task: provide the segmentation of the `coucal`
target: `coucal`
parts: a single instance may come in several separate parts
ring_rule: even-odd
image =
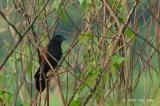
[[[57,35],[53,37],[48,44],[47,49],[47,51],[46,56],[47,60],[46,59],[42,59],[41,65],[38,70],[35,74],[34,79],[35,77],[36,87],[39,92],[41,91],[41,92],[46,88],[46,84],[45,81],[47,73],[51,68],[51,66],[54,70],[57,66],[58,64],[58,60],[59,62],[62,56],[62,50],[61,45],[64,40],[65,40],[61,35]],[[50,64],[50,65],[48,64],[49,62]],[[46,61],[48,60],[48,62]]]

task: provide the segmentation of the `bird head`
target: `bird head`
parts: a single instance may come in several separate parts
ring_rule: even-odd
[[[63,36],[59,35],[57,35],[53,37],[53,40],[61,43],[62,42],[65,40],[66,40]]]

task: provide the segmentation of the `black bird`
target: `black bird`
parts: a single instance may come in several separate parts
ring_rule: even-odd
[[[35,78],[36,86],[36,87],[39,92],[44,90],[46,86],[45,80],[47,72],[51,69],[50,64],[54,70],[57,66],[59,60],[60,62],[60,60],[62,56],[62,50],[61,45],[64,40],[65,40],[61,35],[57,35],[53,37],[49,43],[47,49],[47,53],[46,55],[48,62],[45,59],[43,60],[41,65],[36,73],[34,77]],[[49,61],[50,65],[48,64]]]

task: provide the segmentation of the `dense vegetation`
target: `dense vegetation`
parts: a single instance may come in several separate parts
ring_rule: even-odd
[[[160,0],[77,0],[0,0],[0,106],[8,106],[12,105],[17,106],[37,106],[87,106],[125,106],[123,105],[136,106],[159,106],[160,104],[160,90],[159,92],[160,86],[160,31]],[[40,65],[41,56],[44,52],[45,48],[52,36],[57,34],[62,35],[66,40],[63,44],[63,57],[56,70],[50,70],[48,84],[46,90],[39,95],[35,87],[34,75]]]

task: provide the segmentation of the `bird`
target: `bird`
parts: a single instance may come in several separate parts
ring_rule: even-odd
[[[44,61],[42,61],[40,66],[34,76],[35,81],[36,85],[36,89],[40,92],[44,91],[46,87],[46,81],[45,81],[47,73],[48,73],[51,68],[51,66],[54,70],[58,65],[58,61],[60,61],[62,57],[63,53],[62,52],[62,42],[66,39],[62,36],[60,35],[57,35],[53,36],[51,40],[49,42],[47,48],[46,56],[47,60],[45,59],[41,59]]]
[[[40,92],[44,91],[46,85],[45,80],[45,76],[43,72],[39,70],[42,68],[38,68],[38,70],[35,75],[35,77],[34,75],[36,85],[36,89]]]

